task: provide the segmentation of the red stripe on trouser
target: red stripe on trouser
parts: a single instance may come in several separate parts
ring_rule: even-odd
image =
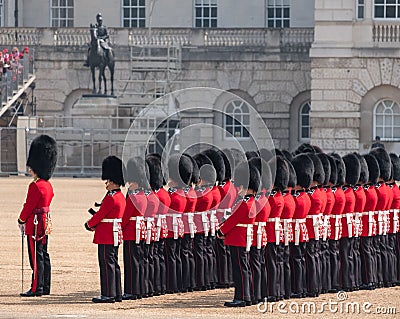
[[[32,286],[31,288],[32,292],[36,292],[37,288],[38,274],[37,270],[36,255],[36,247],[34,239],[29,235],[28,236],[29,241],[31,256],[33,269],[33,277]]]
[[[107,296],[110,296],[109,292],[111,291],[109,291],[108,274],[108,268],[106,254],[106,245],[104,245],[104,260],[105,264],[106,276],[106,284]]]
[[[242,266],[240,260],[240,253],[238,247],[237,249],[238,263],[240,268],[240,272],[242,283],[242,299],[243,301],[245,296],[244,293],[244,286],[243,273]]]

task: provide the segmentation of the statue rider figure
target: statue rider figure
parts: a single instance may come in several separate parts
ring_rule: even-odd
[[[91,28],[94,27],[97,29],[96,33],[96,37],[98,41],[102,48],[106,50],[107,56],[108,58],[110,49],[111,49],[106,40],[109,39],[108,31],[107,30],[106,26],[103,25],[103,18],[101,13],[96,14],[96,19],[97,23],[93,26],[91,23],[90,26]],[[89,61],[90,51],[91,47],[89,45],[88,51],[87,58],[84,64],[84,66],[89,67]]]

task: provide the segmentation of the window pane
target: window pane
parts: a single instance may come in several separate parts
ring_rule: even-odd
[[[249,132],[245,127],[243,130],[243,137],[246,138],[250,137],[250,133]]]
[[[217,28],[217,20],[216,19],[212,19],[211,22],[211,27],[215,28],[216,26]]]
[[[203,20],[203,26],[205,27],[209,27],[209,20],[207,19],[205,20]]]
[[[124,6],[129,6],[130,2],[130,0],[124,0],[123,5]]]
[[[232,125],[233,124],[233,120],[231,116],[226,115],[226,125]]]
[[[277,19],[278,18],[281,18],[282,16],[282,10],[278,8],[278,9],[275,10],[276,14]]]
[[[217,17],[217,8],[214,8],[214,6],[211,10],[211,17]]]
[[[358,19],[363,19],[364,17],[364,7],[359,7],[358,10]]]
[[[202,27],[201,22],[203,20],[199,19],[196,19],[195,26],[198,27]]]
[[[375,18],[384,18],[384,7],[382,6],[375,6]]]
[[[196,11],[196,17],[201,17],[202,15],[201,16],[202,9],[200,8],[196,8],[195,13]]]
[[[140,21],[139,19],[139,27],[143,28],[144,26],[145,28],[145,20],[141,19]]]
[[[302,131],[301,135],[301,138],[309,138],[308,132],[308,128],[304,128],[306,127],[302,128],[301,133]]]
[[[392,127],[385,127],[384,130],[384,137],[387,138],[392,138]]]
[[[383,124],[383,116],[376,116],[376,125],[378,126],[382,126]]]
[[[395,18],[396,16],[396,7],[394,6],[389,6],[388,8],[387,6],[386,14],[386,18]]]
[[[141,6],[145,6],[145,0],[139,0],[139,5]]]
[[[124,18],[129,18],[130,17],[129,12],[130,14],[130,10],[126,8],[123,9],[123,14]]]
[[[400,127],[395,127],[394,130],[394,136],[392,137],[396,138],[400,138]]]
[[[204,12],[203,17],[209,17],[210,16],[210,12],[209,8],[204,8]]]

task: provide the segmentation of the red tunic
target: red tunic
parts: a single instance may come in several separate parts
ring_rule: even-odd
[[[195,209],[196,213],[194,217],[195,224],[197,231],[197,233],[204,233],[203,219],[202,212],[207,212],[211,207],[213,199],[213,196],[210,187],[206,187],[204,186],[196,189],[197,200]],[[205,218],[207,218],[207,215],[205,214]],[[207,222],[208,226],[209,228],[209,222]]]
[[[371,223],[372,231],[371,236],[375,236],[376,234],[376,222],[374,217],[375,213],[376,207],[378,200],[377,194],[374,186],[372,185],[364,185],[363,189],[366,197],[366,202],[364,208],[364,213],[362,217],[362,232],[360,236],[365,237],[369,235],[369,225],[371,221]],[[369,212],[373,212],[370,215]]]
[[[284,207],[281,216],[281,226],[283,230],[284,234],[283,242],[287,243],[292,242],[293,242],[294,238],[293,236],[292,219],[295,211],[296,205],[294,198],[291,193],[291,190],[283,192],[284,203]]]
[[[324,188],[325,194],[326,192],[327,202],[325,208],[325,209],[323,212],[324,215],[330,215],[332,212],[335,202],[335,196],[330,187],[326,187],[328,188]]]
[[[390,209],[393,201],[393,190],[392,192],[393,184],[391,183],[389,184],[385,184],[386,190],[387,191],[388,201],[385,209],[388,210]]]
[[[211,207],[212,210],[216,210],[218,207],[221,201],[221,194],[218,186],[213,186],[211,191],[212,193],[213,199]]]
[[[333,187],[332,191],[335,197],[335,202],[332,209],[330,221],[331,229],[330,239],[335,240],[337,240],[341,238],[342,234],[342,227],[341,216],[344,210],[345,202],[346,202],[345,195],[342,188],[340,187]],[[337,238],[334,237],[337,235]]]
[[[389,193],[388,195],[386,184],[382,183],[379,183],[375,185],[375,189],[377,194],[378,200],[375,211],[376,210],[378,211],[382,210],[385,210],[388,205],[389,201]]]
[[[221,218],[225,217],[224,216],[224,212],[226,209],[230,209],[233,205],[237,197],[237,194],[236,189],[233,184],[230,180],[227,180],[223,182],[218,186],[221,196],[221,200],[219,206],[217,210],[216,216],[219,222],[221,221]]]
[[[308,234],[310,239],[316,239],[314,225],[318,223],[318,228],[319,238],[323,237],[321,232],[322,228],[322,212],[326,205],[326,195],[324,191],[319,188],[314,188],[310,189],[308,193],[310,197],[311,203],[311,207],[307,216],[306,222]]]
[[[253,241],[252,246],[257,246],[258,237],[261,236],[261,246],[265,246],[267,243],[267,235],[265,226],[261,224],[260,225],[257,223],[266,223],[269,217],[271,211],[271,207],[268,201],[268,197],[264,193],[256,194],[255,200],[256,208],[257,216],[256,214],[253,230]],[[258,232],[262,232],[259,235]]]
[[[157,230],[160,234],[160,238],[167,238],[168,234],[168,228],[166,220],[166,219],[162,217],[164,216],[168,213],[171,202],[171,200],[170,196],[168,192],[165,188],[161,188],[159,189],[154,191],[154,192],[157,197],[159,201],[158,205],[157,218],[156,224],[157,226]]]
[[[354,232],[355,224],[353,215],[356,201],[355,196],[353,189],[354,188],[344,186],[343,188],[345,196],[345,204],[344,208],[343,213],[342,222],[342,237],[350,237],[354,236]]]
[[[143,216],[147,206],[147,199],[144,191],[140,190],[136,190],[132,192],[128,190],[126,201],[126,205],[122,221],[121,227],[123,231],[123,240],[136,240],[136,220],[130,220],[131,217]],[[144,228],[144,222],[141,223],[142,234],[143,236]]]
[[[391,209],[400,209],[400,190],[397,184],[394,184],[392,189],[393,195],[393,200],[392,202]]]
[[[190,230],[188,221],[188,217],[187,213],[191,213],[195,212],[197,197],[196,192],[192,187],[185,190],[186,200],[186,204],[183,215],[182,220],[183,218],[184,228],[185,234],[189,234]]]
[[[150,190],[146,190],[145,193],[147,200],[147,204],[144,216],[145,217],[146,229],[145,239],[147,243],[154,241],[156,237],[155,238],[156,232],[156,222],[155,218],[158,211],[159,202],[158,198],[154,192]]]
[[[227,219],[220,227],[221,232],[225,235],[225,239],[224,243],[229,246],[246,247],[247,241],[247,228],[239,225],[245,225],[254,224],[255,218],[249,218],[249,214],[255,216],[255,212],[250,212],[256,209],[255,204],[254,196],[245,196],[243,200],[239,201],[233,208],[232,213]]]
[[[176,219],[178,224],[178,233],[179,237],[182,237],[184,233],[184,228],[182,218],[182,213],[184,212],[186,205],[186,196],[184,190],[180,189],[170,188],[168,192],[169,192],[171,200],[170,209],[168,213],[167,219],[168,233],[168,238],[174,238],[173,223],[173,216],[171,215],[176,215]]]
[[[122,192],[118,188],[118,190],[109,191],[104,198],[101,205],[99,210],[86,224],[91,228],[95,228],[95,232],[94,236],[93,243],[98,244],[114,244],[113,229],[113,223],[109,222],[102,222],[103,219],[120,219],[123,217],[126,206],[126,200]]]
[[[295,202],[295,210],[293,216],[293,218],[294,240],[296,240],[296,231],[298,234],[299,242],[308,242],[309,240],[308,233],[306,225],[306,218],[308,214],[311,207],[311,200],[307,192],[302,190],[297,192],[293,195]]]
[[[389,228],[388,232],[391,233],[397,233],[399,230],[399,214],[397,211],[395,214],[394,210],[398,210],[400,206],[400,190],[396,183],[391,183],[390,188],[392,195],[392,199],[390,208],[389,221]],[[394,230],[394,219],[395,215],[397,219],[396,225],[397,223],[397,225]]]
[[[25,235],[34,235],[35,231],[34,222],[34,216],[37,215],[38,222],[37,233],[37,239],[43,236],[45,231],[45,227],[47,220],[47,215],[52,199],[54,195],[52,186],[50,182],[42,179],[38,179],[30,183],[25,203],[19,217],[20,221],[26,223]]]
[[[275,230],[278,226],[279,230],[279,242],[283,235],[283,231],[279,221],[276,225],[276,221],[280,219],[284,206],[284,199],[280,191],[273,190],[270,195],[268,200],[271,207],[271,212],[269,217],[269,221],[267,221],[266,232],[267,230],[267,238],[268,242],[277,242],[275,232]]]
[[[359,237],[362,233],[362,229],[363,225],[362,220],[362,213],[364,212],[366,201],[366,196],[364,190],[362,186],[357,186],[353,188],[353,190],[355,197],[355,205],[354,210],[355,214],[354,215],[355,222],[355,226],[354,233],[355,231],[355,236]]]

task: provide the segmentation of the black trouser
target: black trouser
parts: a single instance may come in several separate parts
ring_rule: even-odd
[[[381,258],[382,268],[383,280],[384,284],[391,284],[390,279],[391,277],[390,272],[392,271],[390,268],[391,262],[391,258],[390,253],[388,247],[388,237],[387,235],[383,235],[381,236],[380,245]]]
[[[361,269],[361,273],[362,285],[366,285],[374,283],[375,271],[376,271],[375,266],[374,256],[373,237],[367,236],[369,237],[360,237],[360,257]]]
[[[319,256],[319,245],[318,241],[314,239],[310,239],[306,246],[305,254],[306,266],[307,290],[308,293],[318,293],[319,291],[319,260],[318,262]]]
[[[355,287],[359,287],[362,283],[361,272],[361,265],[360,246],[360,237],[355,237],[353,238],[354,244],[354,248],[353,252],[354,256],[354,271],[355,283]]]
[[[199,234],[195,234],[194,241],[194,250],[195,270],[196,287],[201,288],[205,287],[205,262],[206,264],[204,248],[205,242],[205,238],[204,234],[198,233]]]
[[[238,300],[251,301],[251,294],[250,290],[251,284],[251,273],[249,261],[249,254],[244,247],[230,246],[232,263],[233,275],[234,284],[235,284],[234,300]]]
[[[181,242],[181,249],[182,271],[182,284],[184,290],[191,289],[195,288],[195,261],[193,251],[193,241],[190,234],[185,234]]]
[[[278,261],[279,246],[274,243],[270,242],[267,244],[266,255],[267,272],[268,290],[268,297],[279,297],[281,292],[280,291],[280,281],[281,275],[279,266]]]
[[[228,275],[228,281],[231,286],[233,283],[233,279],[232,264],[230,251],[230,247],[228,246],[226,246],[227,261]],[[265,255],[264,257],[264,263],[265,261]],[[265,248],[264,249],[265,251]]]
[[[376,268],[375,277],[375,283],[379,284],[383,283],[382,261],[382,254],[380,244],[381,239],[382,235],[377,235],[373,237],[373,243],[375,256],[374,261],[375,259],[375,270]]]
[[[208,235],[205,239],[204,253],[205,259],[204,257],[205,263],[205,269],[204,276],[205,284],[208,288],[212,286],[214,286],[215,282],[216,265],[215,264],[215,253],[213,245],[213,242],[214,238],[210,235]]]
[[[322,289],[325,293],[332,289],[331,276],[331,265],[330,258],[329,243],[329,239],[325,240],[321,240],[320,243],[320,249],[321,271],[321,275]]]
[[[49,255],[47,251],[48,243],[48,236],[45,236],[46,239],[37,241],[34,240],[31,235],[27,235],[28,251],[30,265],[33,272],[32,275],[32,279],[31,288],[32,292],[43,293],[50,293],[51,275],[51,266],[50,259]],[[46,243],[43,245],[43,240]]]
[[[298,246],[293,243],[290,243],[290,254],[291,276],[291,283],[292,293],[301,295],[307,292],[306,270],[305,261],[305,256],[306,242],[300,242]]]
[[[143,265],[144,271],[144,294],[153,294],[154,292],[154,262],[153,264],[154,255],[153,257],[154,251],[154,247],[153,243],[147,244],[144,241],[143,246],[143,261],[144,267]]]
[[[114,245],[104,244],[98,244],[98,258],[100,270],[101,295],[107,297],[115,297],[122,296],[121,279],[121,274],[120,267],[118,263],[118,252],[119,246],[115,247]]]
[[[261,274],[262,270],[261,265],[261,249],[257,249],[257,247],[253,246],[252,246],[249,253],[250,262],[251,276],[252,274],[251,281],[251,300],[254,301],[258,302],[262,299],[261,286],[261,280],[262,276]]]
[[[391,257],[390,259],[389,272],[390,278],[390,283],[396,283],[397,281],[397,258],[396,251],[397,253],[396,240],[396,234],[388,234],[387,237],[388,251]]]
[[[340,239],[339,247],[340,255],[340,274],[342,289],[349,289],[355,287],[355,272],[354,251],[353,253],[354,247],[354,238],[345,237]]]
[[[291,278],[290,257],[290,249],[289,245],[285,246],[285,244],[281,242],[282,259],[283,263],[282,264],[282,275],[283,279],[281,282],[281,294],[287,298],[289,298],[291,293]]]
[[[142,295],[143,285],[140,268],[141,268],[140,264],[143,258],[143,252],[141,243],[137,244],[134,240],[128,240],[123,242],[123,251],[124,273],[124,293],[128,294],[137,295]]]
[[[166,279],[167,275],[166,271],[165,250],[165,239],[159,239],[159,241],[155,243],[155,249],[154,253],[155,258],[154,271],[154,291],[157,293],[164,293],[166,290]]]
[[[224,245],[224,241],[221,239],[217,238],[215,242],[216,261],[218,278],[217,283],[219,285],[222,287],[227,286],[229,283],[228,266],[228,261],[227,246]]]
[[[261,249],[260,254],[260,258],[261,278],[261,298],[263,299],[268,297],[268,286],[267,275],[266,256],[266,246],[262,246]]]
[[[330,239],[329,242],[329,253],[331,269],[331,283],[332,289],[336,289],[339,290],[341,289],[340,276],[340,256],[339,245],[339,241],[337,240]]]
[[[165,251],[166,265],[167,277],[166,284],[168,292],[179,292],[182,288],[182,265],[180,255],[181,238],[175,239],[171,238],[167,238],[165,242]]]

